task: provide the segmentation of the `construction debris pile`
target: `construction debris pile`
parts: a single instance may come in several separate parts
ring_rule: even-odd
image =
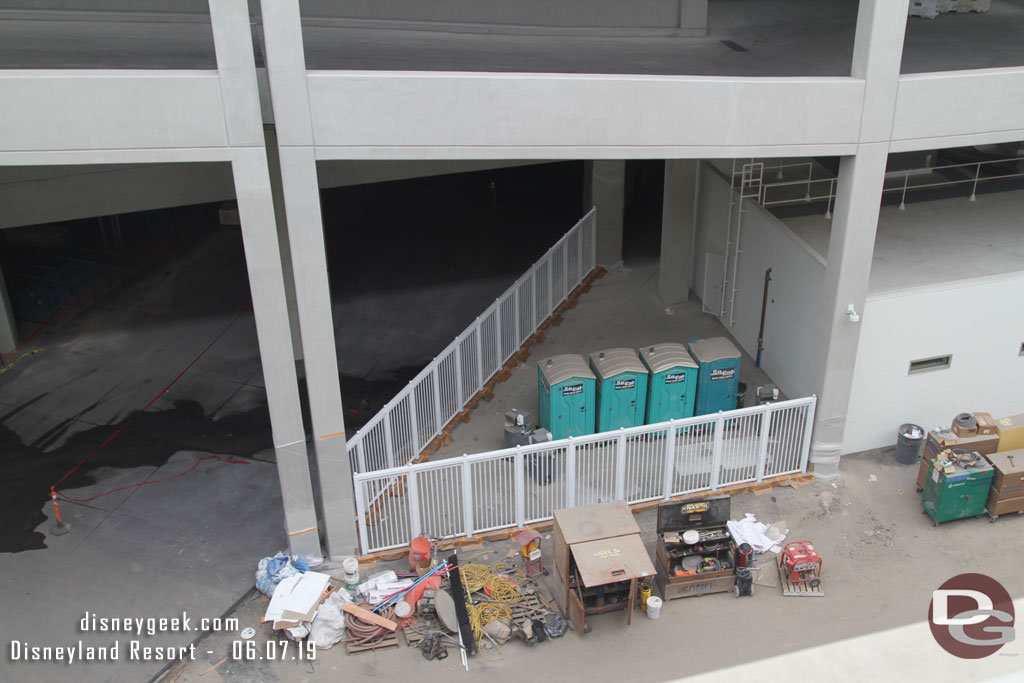
[[[444,561],[433,557],[433,549],[420,546],[409,553],[410,572],[380,571],[360,581],[358,568],[347,565],[342,579],[311,570],[302,563],[289,563],[286,556],[262,559],[257,576],[260,590],[271,597],[263,621],[293,640],[313,640],[317,649],[327,649],[340,642],[349,654],[404,645],[418,648],[427,660],[447,658],[450,646],[456,648],[463,657],[479,652],[485,659],[496,660],[502,656],[502,647],[515,638],[531,645],[564,635],[569,625],[543,596],[528,573],[508,560],[519,552],[511,549],[506,557],[488,564],[476,563],[459,564],[455,555]],[[466,559],[471,559],[488,554],[483,551]]]

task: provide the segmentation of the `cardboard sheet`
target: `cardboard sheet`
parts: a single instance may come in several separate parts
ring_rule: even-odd
[[[312,620],[330,580],[330,575],[317,572],[305,572],[307,573],[290,577],[278,584],[264,617],[264,622],[268,621],[294,623]]]

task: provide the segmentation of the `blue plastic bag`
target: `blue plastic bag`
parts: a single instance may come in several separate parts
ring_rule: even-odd
[[[255,576],[257,589],[266,596],[272,597],[276,587],[282,580],[291,576],[309,571],[309,567],[305,560],[300,557],[292,559],[282,550],[274,556],[262,558],[259,562]]]

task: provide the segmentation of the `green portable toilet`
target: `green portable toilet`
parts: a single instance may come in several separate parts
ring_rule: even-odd
[[[580,354],[555,355],[538,363],[539,406],[541,426],[550,431],[553,439],[592,434],[595,428],[595,376]]]
[[[690,340],[690,353],[699,366],[699,371],[695,409],[695,415],[702,415],[725,411],[730,411],[736,409],[741,353],[730,340],[724,337],[717,337],[701,340]]]
[[[649,424],[694,416],[694,411],[698,371],[698,365],[692,358],[682,343],[661,343],[641,349],[640,356],[650,373],[650,377],[647,398],[646,423]]]
[[[648,378],[647,367],[642,363],[634,349],[622,348],[614,348],[590,354],[590,365],[597,377],[597,431],[602,432],[615,430],[624,427],[644,425]]]

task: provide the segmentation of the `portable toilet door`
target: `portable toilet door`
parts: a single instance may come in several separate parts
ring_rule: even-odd
[[[646,416],[646,423],[651,424],[670,420],[692,417],[694,412],[698,372],[698,365],[689,354],[683,344],[675,343],[662,343],[643,348],[640,352],[641,358],[650,372]]]
[[[647,367],[642,363],[634,349],[616,348],[590,353],[590,365],[597,377],[597,431],[603,432],[636,426],[644,424],[648,377]]]
[[[540,419],[541,426],[551,432],[553,439],[561,439],[570,436],[581,436],[595,433],[595,376],[581,356],[573,354],[553,356],[538,363],[538,384]]]
[[[716,337],[702,340],[691,340],[690,345],[691,354],[699,366],[695,411],[696,416],[735,409],[740,367],[740,352],[730,340],[724,337]]]

